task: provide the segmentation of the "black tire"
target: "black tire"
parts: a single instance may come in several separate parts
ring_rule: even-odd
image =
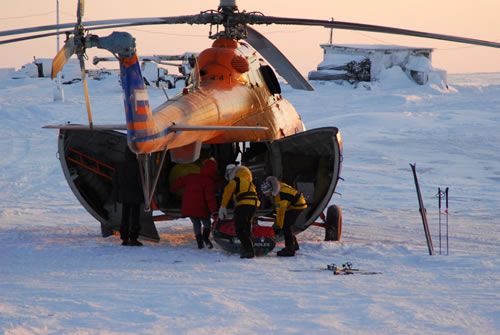
[[[327,212],[325,226],[325,241],[338,241],[341,239],[342,225],[342,211],[340,207],[336,205],[332,205],[328,207]]]

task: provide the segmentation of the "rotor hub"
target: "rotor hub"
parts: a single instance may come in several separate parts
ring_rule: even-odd
[[[217,12],[221,15],[218,22],[211,22],[211,25],[216,25],[218,28],[221,24],[224,28],[221,32],[217,27],[217,32],[213,34],[211,30],[210,33],[209,38],[214,39],[225,38],[238,40],[247,38],[247,33],[245,27],[245,23],[241,22],[241,14],[238,9],[236,2],[236,0],[220,0],[219,6]]]

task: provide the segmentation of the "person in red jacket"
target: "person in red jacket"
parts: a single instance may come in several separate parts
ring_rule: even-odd
[[[198,247],[201,250],[204,246],[203,242],[210,249],[214,247],[209,238],[211,230],[211,224],[210,215],[217,210],[216,191],[216,185],[218,180],[217,169],[217,162],[213,159],[208,159],[204,162],[199,174],[189,174],[178,178],[170,187],[170,191],[174,192],[184,187],[184,192],[182,198],[182,203],[181,212],[184,217],[189,217],[193,224],[193,228]],[[200,229],[203,224],[203,231]]]

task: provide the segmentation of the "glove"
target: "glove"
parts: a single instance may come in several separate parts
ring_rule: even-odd
[[[228,209],[224,207],[220,207],[218,213],[218,214],[219,219],[225,219],[228,215],[227,210]]]

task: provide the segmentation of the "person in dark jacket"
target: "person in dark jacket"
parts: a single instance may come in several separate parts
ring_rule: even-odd
[[[216,191],[216,187],[219,178],[217,172],[217,162],[213,159],[206,159],[199,174],[189,174],[178,178],[170,187],[170,192],[175,192],[184,187],[184,192],[182,198],[182,203],[181,212],[184,217],[189,217],[193,224],[193,228],[198,247],[201,250],[204,246],[203,242],[210,249],[214,247],[210,240],[211,226],[210,215],[217,210]],[[203,224],[203,232],[201,227]]]
[[[127,146],[126,149],[124,159],[117,167],[113,176],[114,195],[115,201],[122,203],[122,213],[120,229],[120,236],[122,241],[122,245],[127,246],[142,246],[142,243],[138,241],[140,230],[140,207],[144,200],[138,162],[134,153]]]
[[[280,182],[275,176],[269,176],[261,185],[261,190],[263,194],[269,197],[272,197],[276,210],[276,220],[275,224],[279,229],[283,229],[285,241],[285,248],[277,252],[277,256],[286,257],[295,256],[295,253],[299,248],[297,240],[293,232],[292,228],[300,214],[307,208],[307,203],[302,193],[283,182]]]

